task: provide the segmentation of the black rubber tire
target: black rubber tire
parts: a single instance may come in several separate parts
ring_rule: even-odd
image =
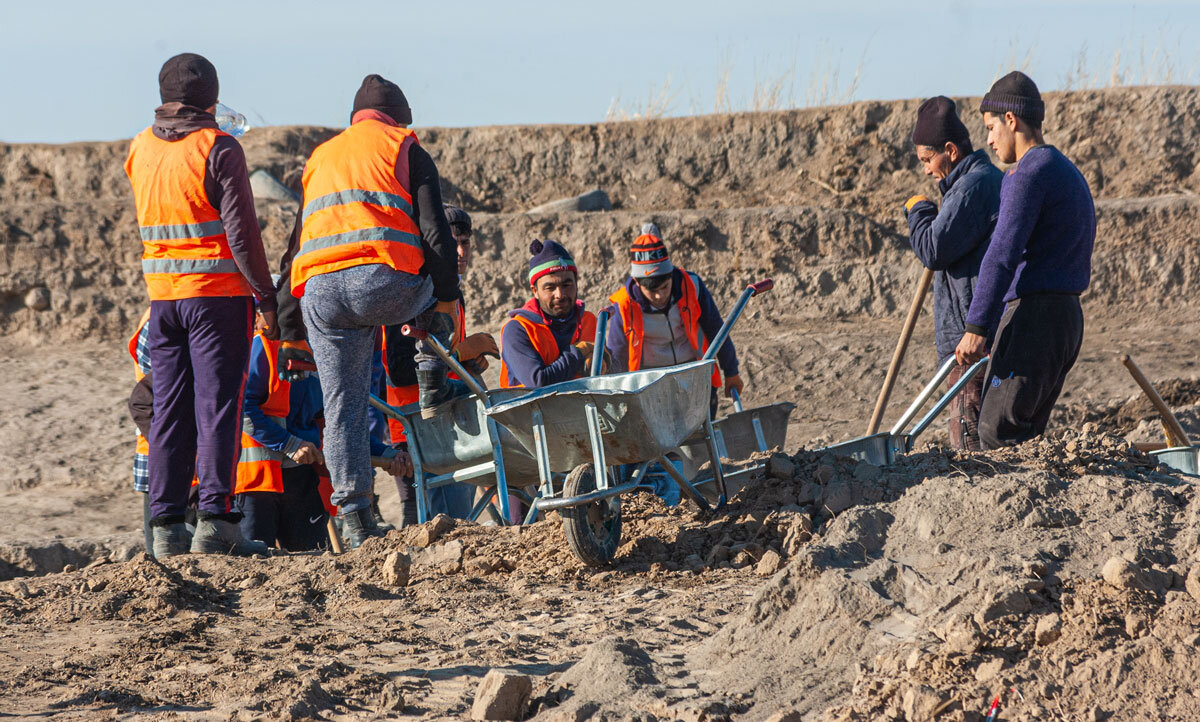
[[[615,556],[621,538],[621,513],[619,496],[581,506],[561,509],[564,532],[572,552],[587,566],[597,567],[609,564]],[[595,491],[597,487],[592,464],[583,464],[570,471],[564,483],[563,497],[575,496]]]

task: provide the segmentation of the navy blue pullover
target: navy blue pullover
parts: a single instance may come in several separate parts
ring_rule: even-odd
[[[1053,146],[1043,145],[1028,150],[1018,163],[1006,172],[1001,189],[1000,214],[989,248],[982,261],[979,278],[967,320],[967,331],[984,336],[997,325],[1006,303],[1021,297],[1043,293],[1079,294],[1086,290],[1090,282],[1091,258],[1096,232],[1096,219],[1092,196],[1086,181],[1076,167]]]

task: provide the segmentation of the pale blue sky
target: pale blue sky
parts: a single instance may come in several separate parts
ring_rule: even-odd
[[[354,92],[365,73],[378,72],[400,84],[408,96],[418,127],[599,121],[616,98],[631,113],[670,79],[673,114],[713,112],[717,80],[728,74],[728,96],[736,110],[750,107],[754,87],[788,77],[784,96],[803,106],[836,71],[839,87],[824,97],[841,100],[857,69],[860,73],[853,99],[884,99],[949,94],[982,94],[1001,69],[1028,58],[1028,70],[1044,90],[1061,87],[1085,47],[1089,74],[1108,79],[1116,51],[1134,83],[1148,67],[1153,80],[1165,78],[1157,59],[1166,57],[1176,81],[1200,83],[1200,2],[1179,0],[1134,3],[1103,0],[998,0],[985,4],[965,0],[790,2],[771,0],[715,2],[704,0],[573,2],[349,2],[278,1],[206,2],[5,2],[0,9],[0,141],[55,142],[128,138],[149,123],[158,100],[156,78],[163,60],[179,51],[201,52],[217,65],[222,101],[246,114],[253,124],[345,125]]]

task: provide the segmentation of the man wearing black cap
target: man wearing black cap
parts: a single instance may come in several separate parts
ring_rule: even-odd
[[[284,372],[288,360],[305,356],[292,344],[307,337],[321,377],[326,423],[324,450],[334,492],[330,500],[340,508],[344,532],[353,548],[380,532],[371,509],[374,474],[370,461],[368,401],[377,328],[413,322],[451,347],[459,292],[456,244],[444,214],[437,168],[408,126],[413,117],[401,88],[378,75],[368,75],[356,94],[349,128],[313,150],[302,175],[303,199],[291,240],[283,261],[279,295],[282,344],[277,368]],[[446,367],[424,341],[418,345],[416,374],[422,408],[429,408],[463,392],[463,384],[446,379]]]
[[[187,553],[265,553],[265,544],[244,540],[236,524],[240,516],[229,512],[239,448],[243,392],[254,322],[253,296],[259,298],[263,334],[275,338],[275,298],[259,230],[243,151],[236,139],[220,131],[213,115],[219,88],[215,67],[200,55],[185,53],[166,60],[159,74],[160,100],[153,125],[133,139],[125,168],[133,188],[144,249],[142,268],[152,306],[146,328],[153,374],[154,407],[149,438],[150,523],[155,557]],[[183,519],[194,472],[199,484],[199,510],[195,536],[188,542]]]
[[[1011,164],[1002,183],[999,218],[988,250],[983,259],[964,334],[955,351],[960,363],[970,363],[984,356],[989,328],[997,327],[979,424],[981,443],[988,449],[1020,443],[1042,434],[1082,343],[1084,325],[1079,296],[1088,287],[1096,224],[1093,199],[1083,175],[1058,149],[1043,143],[1042,126],[1045,110],[1038,88],[1029,77],[1015,70],[996,82],[982,100],[980,109],[988,132],[988,142],[1001,162]]]
[[[957,115],[954,100],[938,95],[921,103],[912,139],[925,174],[937,179],[942,198],[941,210],[924,195],[912,196],[905,205],[911,246],[924,265],[934,271],[934,317],[939,365],[951,356],[965,329],[965,319],[972,300],[980,265],[997,218],[1002,174],[989,160],[984,150],[973,151],[968,131]],[[977,426],[982,393],[982,378],[977,377],[957,396],[949,409],[950,444],[954,448],[976,450],[980,448]],[[959,366],[947,382],[953,386],[966,368]]]

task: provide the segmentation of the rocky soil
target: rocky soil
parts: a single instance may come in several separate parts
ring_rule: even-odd
[[[1157,420],[1117,360],[1131,352],[1194,435],[1200,433],[1200,383],[1193,346],[1200,275],[1199,89],[1129,88],[1049,96],[1047,135],[1084,170],[1096,196],[1099,226],[1084,348],[1054,417],[1052,438],[999,454],[957,454],[937,449],[938,427],[922,439],[935,445],[881,469],[812,450],[863,432],[918,274],[897,209],[910,194],[937,192],[920,172],[907,140],[918,101],[870,102],[835,108],[576,126],[418,130],[443,172],[445,192],[476,216],[476,261],[466,277],[471,326],[492,331],[525,296],[522,268],[531,237],[557,237],[577,254],[585,302],[597,309],[624,273],[626,247],[642,221],[657,221],[678,263],[701,274],[726,308],[747,282],[773,276],[775,292],[752,301],[734,336],[749,385],[747,402],[793,401],[788,446],[718,514],[665,508],[652,497],[626,497],[624,542],[611,569],[585,570],[570,554],[554,518],[520,532],[439,522],[393,534],[345,556],[283,555],[251,560],[187,558],[159,563],[139,555],[140,502],[129,489],[133,431],[124,403],[133,381],[124,341],[145,304],[133,207],[122,169],[125,143],[0,146],[0,393],[0,491],[0,710],[2,714],[86,719],[147,713],[198,718],[465,718],[490,669],[509,670],[531,678],[527,715],[545,719],[980,719],[998,694],[1004,719],[1179,719],[1194,718],[1200,541],[1194,480],[1158,467],[1129,444],[1161,440]],[[296,189],[304,159],[330,128],[265,128],[244,137],[249,163]],[[935,369],[929,314],[921,320],[888,419]],[[295,216],[294,202],[262,198],[257,205],[270,257],[277,257]],[[525,214],[531,206],[596,188],[607,191],[613,211]],[[381,476],[384,514],[396,516],[395,489]],[[984,131],[967,116],[978,146]]]

